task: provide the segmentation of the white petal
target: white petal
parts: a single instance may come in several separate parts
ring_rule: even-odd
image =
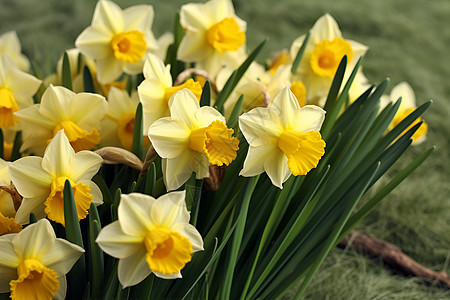
[[[144,80],[138,87],[138,91],[139,95],[143,108],[144,132],[148,132],[148,128],[157,120],[163,117],[169,117],[170,113],[167,101],[165,99],[165,89],[162,84],[155,80]]]
[[[106,84],[112,82],[118,78],[122,74],[124,65],[125,63],[121,61],[116,60],[112,54],[107,56],[103,59],[99,59],[96,63],[97,63],[97,80],[102,84]]]
[[[179,120],[169,117],[157,120],[153,122],[148,131],[148,135],[151,142],[157,153],[163,158],[175,158],[185,151],[188,151],[189,147],[189,138],[192,131],[188,128]]]
[[[118,271],[118,277],[120,282],[124,288],[130,286],[135,285],[139,283],[145,279],[151,272],[151,271],[145,259],[146,252],[144,248],[137,253],[126,258],[119,260]]]
[[[135,193],[122,195],[118,209],[118,215],[120,224],[124,233],[128,235],[137,236],[144,236],[148,232],[148,228],[152,226],[152,222],[150,218],[150,212],[152,204],[156,201],[153,197],[147,195]]]
[[[39,109],[39,112],[45,117],[58,123],[61,121],[66,120],[69,116],[70,103],[72,99],[76,94],[68,89],[64,87],[60,86],[56,86],[50,85],[43,94]]]
[[[272,155],[267,158],[264,164],[264,168],[268,176],[272,180],[272,184],[282,189],[282,185],[289,177],[292,174],[288,167],[287,161],[287,157],[285,155],[282,151],[277,151],[279,152],[272,153]]]
[[[76,182],[82,179],[90,179],[97,173],[101,166],[103,160],[101,156],[91,151],[83,150],[76,153],[75,154],[72,160],[70,178]]]
[[[56,134],[47,147],[44,153],[44,156],[42,160],[42,167],[46,172],[54,177],[69,176],[71,171],[72,163],[72,159],[75,153],[66,136],[64,130],[59,130]]]
[[[97,94],[87,93],[79,93],[74,96],[70,104],[71,118],[77,125],[84,129],[98,128],[100,121],[106,113],[108,108],[108,104],[103,96]]]
[[[167,279],[173,279],[182,278],[181,272],[179,271],[180,272],[166,275],[161,273],[155,272],[152,273],[156,274],[154,275],[160,278]]]
[[[259,107],[251,110],[250,112],[242,114],[239,118],[239,126],[241,131],[249,144],[253,146],[271,145],[276,144],[280,135],[284,129],[276,112],[267,108],[259,108]]]
[[[152,25],[154,16],[154,11],[152,5],[134,5],[123,10],[123,18],[124,26],[123,31],[125,32],[133,30],[137,30],[141,32],[145,33],[149,31]]]
[[[294,125],[295,121],[295,112],[300,109],[299,103],[291,91],[289,87],[284,87],[280,92],[275,98],[272,103],[269,109],[275,111],[279,117],[282,125],[285,129],[289,129]]]
[[[353,59],[351,62],[351,66],[350,64],[349,67],[350,70],[353,69],[353,68],[357,61],[361,56],[364,56],[368,49],[368,47],[358,42],[351,40],[345,40],[351,45],[353,52]]]
[[[8,75],[7,86],[13,94],[18,106],[22,109],[33,104],[32,96],[36,93],[39,88],[41,84],[41,80],[38,79],[30,74],[23,72],[18,69],[14,69],[9,71]]]
[[[217,120],[223,122],[221,123],[226,123],[225,117],[222,116],[220,112],[219,112],[215,109],[209,106],[204,106],[199,109],[198,109],[195,115],[199,128],[205,127],[209,126],[212,122]]]
[[[404,111],[410,108],[415,108],[416,106],[416,101],[414,92],[411,86],[406,82],[401,82],[395,86],[392,90],[390,96],[391,101],[395,103],[400,97],[402,97],[402,101],[400,106],[398,110],[400,112]]]
[[[15,272],[15,276],[17,277],[17,273],[16,268],[20,263],[20,259],[18,255],[15,251],[12,241],[17,235],[16,233],[11,233],[0,236],[0,254],[1,252],[0,259],[0,274],[4,275],[3,272],[7,272],[7,270],[12,268]]]
[[[107,30],[103,30],[99,28],[95,28],[91,26],[89,26],[78,36],[75,42],[76,47],[84,54],[88,57],[95,59],[103,59],[112,54],[112,49],[109,44],[112,37],[112,34]]]
[[[185,28],[189,30],[195,30],[193,29],[202,30],[207,30],[211,25],[212,27],[214,21],[207,17],[205,17],[205,4],[189,3],[182,6],[180,12],[180,24]]]
[[[122,13],[122,9],[118,5],[111,1],[102,0],[97,3],[94,13],[92,21],[92,26],[97,28],[108,29],[112,33],[117,33],[122,32],[124,27]]]
[[[187,210],[185,202],[185,191],[180,191],[178,192],[172,192],[165,194],[157,199],[157,202],[159,206],[158,212],[161,225],[170,228],[173,224],[182,223],[188,223],[190,218],[190,214]]]
[[[260,146],[256,147],[250,146],[248,151],[247,156],[244,162],[243,168],[240,172],[239,175],[246,177],[250,177],[255,176],[264,172],[264,166],[266,159],[275,151],[279,151],[275,143],[274,145],[264,146]]]
[[[179,233],[183,236],[189,239],[190,241],[194,252],[204,250],[203,247],[203,240],[200,234],[194,226],[188,223],[179,223],[174,226],[171,229]]]
[[[175,190],[182,186],[189,178],[193,171],[191,167],[191,160],[194,155],[191,150],[186,150],[179,156],[175,158],[171,159],[162,159],[162,169],[164,181],[167,191]]]
[[[71,243],[66,240],[59,238],[55,240],[53,247],[42,256],[41,261],[45,266],[53,270],[60,276],[67,274],[79,258],[85,251],[84,249],[77,245]]]
[[[134,236],[125,234],[122,229],[120,225],[119,221],[115,221],[102,229],[99,234],[96,240],[101,249],[109,255],[113,257],[122,259],[133,255],[140,250],[143,246],[143,237],[139,236]]]
[[[41,219],[35,223],[31,224],[24,229],[18,234],[14,238],[12,241],[15,250],[18,255],[22,257],[29,258],[38,258],[43,256],[53,248],[56,240],[56,236],[52,227],[47,219]]]
[[[14,185],[22,196],[26,198],[30,198],[49,194],[51,184],[53,179],[53,177],[41,168],[42,158],[34,156],[29,156],[17,160],[10,165],[10,177]]]
[[[200,107],[198,100],[195,96],[190,90],[186,88],[177,92],[170,98],[169,103],[169,107],[171,112],[171,116],[180,120],[185,123],[188,128],[192,129],[196,129],[199,127],[197,121],[195,117],[197,111]]]
[[[196,62],[201,61],[210,56],[215,52],[213,48],[207,43],[205,36],[205,31],[187,31],[184,36],[180,43],[177,53],[177,57],[181,60],[187,62]]]
[[[90,190],[90,192],[89,193],[93,195],[92,202],[95,206],[97,206],[103,204],[103,197],[102,193],[100,189],[93,181],[84,179],[85,180],[80,180],[79,183],[83,183],[89,186]]]
[[[123,72],[130,75],[135,75],[143,72],[143,68],[145,60],[145,56],[143,56],[138,62],[134,63],[125,63],[123,66]]]
[[[318,19],[311,29],[311,33],[310,42],[314,44],[317,44],[325,40],[332,40],[337,37],[343,37],[337,23],[333,17],[327,13],[323,16]]]
[[[66,298],[67,283],[66,276],[61,276],[57,278],[59,282],[59,288],[56,292],[54,298],[56,300],[62,300]]]
[[[172,79],[170,73],[170,66],[165,66],[163,61],[157,56],[151,53],[148,53],[146,59],[144,66],[143,72],[146,79],[154,80],[158,81],[166,87],[172,86]]]
[[[23,198],[22,202],[15,216],[15,222],[21,224],[29,224],[29,219],[30,213],[33,213],[37,219],[41,219],[46,216],[44,203],[48,195],[38,197],[30,198]]]
[[[299,132],[305,132],[313,130],[319,131],[325,118],[325,111],[319,107],[314,105],[307,105],[302,108],[296,112],[295,117],[295,121],[293,129]]]

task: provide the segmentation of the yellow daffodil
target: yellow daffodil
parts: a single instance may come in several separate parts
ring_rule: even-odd
[[[133,137],[135,117],[136,110],[139,100],[137,92],[132,92],[131,98],[125,90],[121,90],[114,87],[111,87],[108,97],[108,111],[101,123],[101,129],[102,140],[101,144],[104,146],[111,146],[122,147],[131,151]],[[149,141],[146,132],[145,134],[144,140],[147,140],[147,146]]]
[[[381,99],[381,104],[384,108],[389,102],[396,102],[402,96],[402,101],[399,108],[390,125],[388,129],[391,130],[417,108],[415,96],[414,91],[410,85],[405,82],[401,82],[393,88],[389,96],[383,96]],[[420,144],[426,140],[426,136],[428,129],[427,123],[423,122],[419,129],[414,133],[412,137],[414,145]],[[404,131],[408,130],[422,120],[422,118],[418,118]]]
[[[209,165],[227,165],[235,159],[239,141],[232,135],[234,131],[225,125],[225,118],[214,108],[206,106],[200,107],[197,98],[189,89],[183,89],[173,95],[169,102],[171,117],[162,118],[156,121],[150,126],[148,134],[151,142],[158,155],[162,157],[162,169],[164,180],[167,190],[175,190],[185,183],[194,171],[197,179],[209,177]]]
[[[16,31],[10,31],[4,33],[0,35],[0,55],[7,54],[11,59],[19,68],[21,70],[25,72],[29,71],[30,63],[27,57],[21,53],[21,45],[18,37]]]
[[[88,93],[80,93],[76,94],[64,87],[55,87],[51,85],[47,88],[42,97],[40,104],[36,104],[20,111],[14,114],[19,118],[22,125],[23,141],[21,151],[28,151],[37,155],[41,155],[48,143],[59,130],[64,129],[67,136],[73,148],[77,151],[91,149],[100,142],[100,135],[98,130],[100,121],[107,111],[107,103],[104,97],[96,94]]]
[[[19,194],[24,197],[15,217],[16,222],[23,224],[27,222],[31,211],[39,218],[47,215],[49,219],[65,225],[64,218],[63,193],[65,181],[69,180],[73,189],[78,216],[80,220],[86,217],[91,202],[97,205],[102,204],[102,196],[101,192],[95,183],[90,180],[98,171],[103,161],[100,156],[90,151],[81,151],[76,154],[69,142],[63,130],[60,130],[51,141],[45,151],[43,158],[35,156],[30,156],[19,159],[13,162],[10,166],[10,177]]]
[[[186,82],[178,86],[172,86],[172,79],[169,65],[165,66],[162,60],[154,54],[148,54],[144,67],[144,72],[143,72],[145,79],[138,87],[138,92],[143,108],[144,132],[147,132],[151,124],[159,118],[170,116],[169,106],[168,101],[174,93],[184,88],[191,90],[199,101],[202,91],[202,86],[197,82],[192,79],[187,80]]]
[[[26,299],[64,299],[66,292],[66,280],[65,276],[83,253],[84,249],[63,239],[57,238],[52,227],[47,219],[42,219],[37,222],[28,226],[20,232],[4,235],[0,237],[0,293],[6,293],[11,292],[10,296],[13,300]]]
[[[287,86],[277,96],[268,108],[256,108],[240,116],[239,121],[240,128],[250,147],[240,175],[248,177],[253,176],[266,172],[274,185],[281,188],[283,183],[288,179],[291,174],[298,175],[304,175],[317,165],[324,152],[325,143],[321,138],[319,131],[325,116],[325,111],[316,106],[308,105],[301,108],[297,100]]]
[[[41,83],[41,81],[31,75],[20,70],[7,54],[0,55],[0,128],[12,127],[16,125],[18,121],[14,114],[16,112],[33,104],[32,96],[36,93]]]
[[[148,5],[136,5],[123,10],[116,4],[110,1],[100,0],[96,5],[91,25],[84,30],[78,37],[75,43],[76,47],[85,55],[95,60],[97,65],[97,79],[102,84],[106,84],[115,80],[124,72],[128,74],[137,74],[142,72],[145,56],[148,51],[156,50],[158,46],[151,30],[154,12],[152,6]]]
[[[6,162],[0,158],[0,235],[17,232],[21,230],[22,226],[14,221],[15,213],[16,215],[15,204],[13,198],[11,194],[14,192],[10,184],[9,170],[8,170],[10,162]]]
[[[135,285],[142,281],[152,272],[159,277],[167,279],[181,278],[180,270],[190,261],[192,253],[203,249],[203,239],[194,226],[189,223],[190,216],[185,203],[185,191],[168,193],[156,199],[147,195],[136,193],[122,195],[118,210],[118,220],[103,228],[99,234],[96,241],[104,252],[114,257],[119,258],[118,273],[119,280],[124,287]]]
[[[246,23],[235,15],[234,9],[231,0],[212,0],[205,3],[190,3],[182,6],[180,12],[180,22],[185,31],[185,34],[180,44],[177,57],[181,60],[188,62],[195,62],[198,68],[206,70],[213,78],[221,68],[225,65],[229,66],[234,69],[245,59]]]
[[[341,32],[336,22],[329,14],[326,14],[318,19],[310,31],[310,39],[306,47],[301,61],[297,69],[293,80],[298,80],[304,83],[306,87],[306,103],[311,104],[318,104],[323,102],[327,95],[333,79],[334,75],[343,56],[347,54],[348,64],[347,68],[350,73],[358,59],[366,53],[367,47],[355,41],[343,39]],[[304,40],[305,34],[294,40],[290,52],[291,57],[295,57]]]

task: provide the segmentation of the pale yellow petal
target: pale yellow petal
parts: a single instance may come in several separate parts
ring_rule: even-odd
[[[66,240],[59,238],[55,240],[53,247],[44,254],[40,260],[42,264],[56,272],[58,276],[61,276],[67,274],[85,250],[79,246],[71,243]]]
[[[151,80],[155,80],[161,83],[164,88],[172,86],[172,80],[170,72],[170,66],[165,66],[163,61],[157,56],[151,53],[147,53],[146,60],[144,66],[143,72],[145,78]]]
[[[224,117],[215,109],[209,106],[205,106],[201,107],[196,111],[195,115],[199,129],[200,128],[209,126],[212,122],[217,120],[223,122],[221,123],[226,123],[225,117]]]
[[[294,125],[292,129],[298,132],[305,132],[313,130],[315,131],[319,131],[324,121],[326,112],[318,106],[312,105],[308,105],[295,112],[295,120]]]
[[[170,98],[169,103],[169,107],[171,112],[171,116],[180,120],[185,123],[188,128],[193,129],[199,128],[195,117],[197,110],[200,108],[198,100],[192,92],[188,89],[184,89],[177,92]]]
[[[41,219],[46,216],[44,203],[48,195],[38,197],[30,198],[23,198],[22,202],[15,216],[15,222],[19,224],[29,224],[29,217],[32,212],[35,215],[37,219]],[[50,190],[47,192],[50,193]]]
[[[205,16],[205,4],[201,3],[189,3],[182,6],[180,10],[180,24],[188,30],[198,30],[205,31],[214,24],[212,19]]]
[[[47,219],[41,219],[23,229],[20,233],[16,235],[12,241],[14,248],[16,252],[20,257],[33,258],[38,258],[42,257],[54,247],[56,236],[52,227]]]
[[[264,165],[265,171],[272,182],[272,184],[282,189],[282,185],[289,177],[292,174],[288,167],[287,162],[287,158],[284,153],[280,150],[272,153],[272,155],[266,158]]]
[[[319,43],[324,40],[332,40],[337,37],[343,37],[337,23],[333,17],[327,13],[318,19],[313,26],[311,30],[311,34],[310,41],[311,43],[315,44]]]
[[[81,183],[83,183],[89,186],[90,190],[90,192],[89,193],[93,195],[92,202],[95,206],[99,206],[99,205],[103,204],[103,195],[100,189],[93,181],[84,179],[79,181]]]
[[[246,177],[250,177],[255,176],[264,172],[264,167],[265,161],[274,151],[278,151],[276,144],[265,146],[260,146],[256,147],[250,146],[244,163],[243,168],[240,172],[239,175]]]
[[[50,190],[50,186],[53,179],[52,176],[42,169],[42,157],[30,156],[15,160],[10,166],[10,178],[20,194],[25,198],[29,198],[47,195]]]
[[[151,272],[151,271],[145,259],[146,252],[144,246],[136,253],[126,258],[119,260],[118,269],[118,277],[120,282],[124,288],[130,286],[135,285],[139,283],[145,279]]]
[[[173,279],[182,278],[181,272],[179,270],[179,272],[171,274],[166,275],[161,273],[155,272],[153,272],[155,275],[156,276],[163,279]]]
[[[117,79],[122,73],[125,62],[116,60],[114,56],[111,54],[102,59],[97,60],[97,80],[102,84],[106,84],[111,82]]]
[[[121,196],[121,200],[118,209],[118,215],[120,224],[124,233],[128,235],[137,236],[145,236],[148,230],[152,225],[152,223],[149,217],[150,212],[150,208],[154,201],[157,201],[152,197],[147,195],[135,193],[125,194]]]
[[[165,99],[165,89],[163,85],[159,82],[155,80],[144,80],[138,87],[138,91],[139,95],[143,108],[144,133],[148,133],[148,128],[157,120],[161,118],[170,116],[170,113],[167,101]]]
[[[53,177],[69,176],[71,172],[73,165],[72,160],[75,152],[70,143],[63,130],[59,130],[53,138],[48,145],[44,153],[44,156],[42,160],[42,168],[49,174]]]
[[[32,96],[36,93],[39,88],[41,84],[41,80],[38,79],[30,74],[24,72],[18,69],[14,69],[9,71],[7,80],[6,81],[6,85],[10,90],[13,94],[16,102],[20,109],[27,107],[33,104]]]
[[[182,186],[190,177],[193,171],[191,165],[191,160],[194,155],[191,150],[187,150],[183,152],[182,151],[181,155],[176,157],[172,159],[162,159],[162,169],[164,181],[167,190],[170,191],[175,190]]]
[[[59,282],[59,287],[55,294],[54,299],[57,300],[64,300],[66,297],[67,283],[66,276],[61,276],[57,278]]]
[[[58,123],[69,118],[70,108],[70,103],[73,98],[76,94],[68,89],[64,87],[60,86],[56,86],[50,85],[46,90],[43,95],[41,101],[39,109],[40,114],[41,114],[48,119]]]
[[[282,125],[286,130],[293,127],[296,121],[295,118],[295,113],[300,107],[299,103],[291,91],[290,91],[289,87],[284,87],[280,92],[275,98],[272,103],[269,109],[274,111],[278,115]]]
[[[115,221],[102,229],[97,237],[96,242],[103,251],[107,253],[107,254],[116,258],[122,259],[133,255],[141,249],[143,245],[143,237],[139,236],[134,236],[125,234],[122,229],[120,225],[119,221]]]
[[[157,203],[159,204],[159,208],[158,212],[161,224],[165,227],[171,228],[173,224],[180,223],[189,223],[190,216],[187,210],[185,202],[185,191],[179,191],[177,192],[172,192],[165,194],[157,199]]]
[[[17,234],[8,234],[0,236],[0,273],[2,277],[3,272],[7,272],[11,267],[15,272],[16,277],[17,275],[16,267],[20,264],[20,258],[15,251],[12,241]]]
[[[402,97],[402,101],[398,110],[400,113],[411,108],[415,108],[416,106],[416,102],[414,90],[412,88],[407,82],[401,82],[395,86],[392,90],[390,94],[390,100],[395,103],[400,97]]]
[[[92,22],[92,26],[97,28],[108,29],[112,34],[122,32],[124,28],[124,24],[122,14],[122,9],[115,3],[111,1],[102,0],[98,1],[94,11]]]
[[[89,26],[78,36],[75,42],[76,47],[85,55],[93,59],[103,59],[112,54],[112,49],[109,44],[113,34],[108,31],[110,30],[103,30]]]
[[[167,118],[163,118],[156,121],[150,126],[148,133],[149,138],[153,146],[158,154],[163,158],[174,158],[178,156],[185,151],[189,151],[189,139],[191,132],[191,130],[178,120],[169,117]]]
[[[90,179],[97,173],[101,166],[103,160],[101,156],[91,151],[86,150],[82,150],[74,154],[74,156],[71,161],[72,162],[70,176],[72,180],[76,182],[83,179]]]
[[[214,49],[208,45],[206,40],[204,31],[187,31],[184,37],[181,41],[177,53],[177,57],[181,60],[187,62],[200,61],[214,54]]]
[[[123,10],[123,14],[122,12],[124,26],[123,31],[125,32],[133,30],[137,30],[146,34],[150,29],[152,25],[154,16],[154,11],[152,5],[134,5]]]
[[[174,225],[171,229],[179,233],[183,236],[189,239],[190,241],[194,252],[203,250],[203,240],[200,234],[195,227],[187,222],[183,223],[178,223]]]
[[[240,129],[247,141],[251,146],[273,145],[277,143],[278,138],[284,129],[278,115],[272,110],[265,108],[253,108],[250,112],[243,114],[239,117],[239,125]]]
[[[98,128],[100,121],[106,113],[108,108],[108,104],[104,97],[100,95],[91,93],[80,93],[75,95],[70,103],[71,119],[74,122],[80,127],[90,131],[93,128]]]

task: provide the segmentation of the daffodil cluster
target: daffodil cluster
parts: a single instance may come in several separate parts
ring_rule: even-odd
[[[0,293],[10,293],[11,299],[47,299],[68,297],[119,298],[126,294],[133,298],[210,298],[232,299],[278,298],[289,284],[304,279],[308,271],[313,273],[340,236],[355,226],[360,216],[348,219],[358,200],[379,177],[380,163],[384,173],[410,144],[424,142],[427,126],[420,117],[428,104],[417,107],[412,89],[406,82],[396,86],[389,96],[382,96],[386,84],[373,88],[358,66],[368,47],[344,38],[335,20],[328,14],[319,18],[309,33],[295,38],[289,50],[283,48],[265,67],[254,60],[264,44],[247,51],[246,22],[236,15],[231,0],[211,0],[204,3],[188,3],[180,8],[175,34],[167,33],[156,39],[151,29],[155,12],[151,5],[137,5],[123,9],[110,0],[98,0],[91,23],[76,39],[74,46],[61,56],[53,73],[42,80],[29,72],[29,61],[23,54],[15,31],[0,36]]]

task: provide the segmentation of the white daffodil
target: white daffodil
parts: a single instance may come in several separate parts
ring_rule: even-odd
[[[84,252],[84,249],[61,238],[57,238],[49,221],[45,219],[42,219],[37,222],[28,226],[20,232],[4,235],[0,237],[0,247],[1,251],[0,260],[0,293],[6,293],[11,292],[11,299],[64,299],[66,292],[66,280],[65,276]]]
[[[206,70],[213,78],[224,65],[229,66],[234,69],[245,59],[246,23],[235,15],[234,9],[231,0],[212,0],[205,3],[190,3],[182,6],[180,12],[180,24],[186,32],[179,46],[177,57],[181,60],[188,62],[195,62],[198,68]]]
[[[291,174],[298,175],[304,175],[317,165],[324,152],[325,143],[321,138],[319,131],[325,116],[325,111],[316,106],[308,105],[301,108],[297,100],[287,86],[277,96],[268,108],[256,108],[239,117],[240,128],[250,147],[240,175],[248,177],[253,176],[266,172],[274,185],[281,188],[283,183],[288,179]]]
[[[41,83],[37,78],[20,70],[14,62],[10,58],[8,55],[4,54],[0,56],[0,128],[12,127],[16,125],[18,121],[16,117],[13,114],[18,111],[27,107],[33,104],[32,96],[36,93]]]
[[[32,211],[38,219],[47,215],[49,219],[55,221],[64,225],[64,199],[63,194],[65,181],[69,180],[72,186],[79,220],[85,218],[88,212],[91,202],[99,206],[102,202],[102,195],[100,189],[91,179],[98,171],[103,161],[101,157],[95,153],[90,151],[81,151],[76,154],[69,142],[63,130],[60,130],[51,141],[45,151],[43,158],[35,156],[30,156],[19,159],[13,162],[10,166],[10,176],[13,184],[23,199],[15,217],[16,222],[23,224],[28,222],[29,215]]]
[[[118,270],[118,277],[123,287],[135,285],[142,281],[152,272],[159,277],[167,279],[181,278],[180,270],[190,261],[192,253],[203,249],[203,239],[194,226],[189,223],[190,216],[185,204],[185,191],[168,193],[156,199],[147,195],[136,193],[122,195],[118,210],[118,220],[108,225],[101,230],[96,241],[104,252],[119,259]]]
[[[144,64],[145,54],[150,51],[156,50],[158,46],[151,30],[154,12],[152,6],[148,5],[136,5],[123,10],[116,4],[110,1],[100,0],[96,5],[91,25],[84,30],[77,38],[75,44],[80,51],[87,56],[95,60],[97,65],[97,79],[102,84],[106,84],[115,80],[124,72],[128,74],[137,74],[141,72]]]
[[[4,234],[9,233],[19,232],[22,228],[22,226],[14,221],[15,213],[16,215],[15,204],[11,194],[15,192],[14,191],[11,186],[11,183],[8,170],[10,162],[6,162],[0,158],[0,235]]]
[[[389,96],[383,95],[381,99],[381,106],[384,107],[390,102],[395,103],[401,96],[402,101],[398,110],[392,121],[387,129],[392,130],[396,126],[411,113],[417,108],[414,90],[412,88],[407,82],[401,82],[394,87],[391,92]],[[426,140],[426,136],[428,129],[427,123],[423,122],[419,129],[414,133],[412,137],[414,145],[420,144]],[[404,131],[408,130],[423,119],[419,117]]]
[[[303,82],[306,87],[306,103],[311,104],[316,104],[323,103],[324,98],[326,98],[334,76],[340,62],[344,55],[347,55],[347,71],[351,72],[357,61],[367,51],[367,47],[355,41],[343,39],[341,32],[335,20],[328,14],[326,14],[318,19],[310,31],[310,38],[300,63],[296,71],[294,79]],[[303,35],[293,41],[290,51],[291,57],[295,57],[304,40],[305,35]]]
[[[102,139],[101,146],[111,146],[122,147],[131,151],[134,130],[135,116],[139,100],[137,92],[132,92],[131,98],[126,90],[121,90],[114,87],[111,87],[108,97],[108,111],[101,123],[101,135]],[[149,141],[146,132],[144,132],[145,138],[147,146]]]
[[[197,99],[189,89],[183,89],[173,95],[169,102],[171,117],[162,118],[156,121],[150,126],[148,134],[153,147],[162,159],[162,169],[164,180],[167,190],[175,190],[185,183],[194,171],[198,179],[209,177],[209,165],[227,165],[235,159],[239,141],[232,135],[234,130],[227,128],[224,117],[214,108],[207,106],[200,107]]]
[[[202,86],[197,82],[192,79],[189,79],[184,83],[178,86],[172,86],[173,82],[170,72],[170,65],[165,66],[162,60],[158,56],[149,53],[145,62],[143,72],[145,79],[138,87],[139,97],[143,107],[144,132],[147,132],[151,124],[160,118],[170,116],[169,106],[168,101],[174,93],[182,89],[186,88],[192,91],[199,101],[202,91]]]
[[[18,37],[16,31],[10,31],[4,33],[0,35],[0,55],[4,54],[8,55],[11,59],[19,68],[21,70],[25,72],[29,71],[30,63],[27,57],[21,53],[21,45]]]
[[[19,118],[21,123],[23,136],[23,143],[20,151],[27,151],[41,156],[50,139],[59,131],[63,129],[75,151],[86,150],[90,150],[100,142],[100,135],[98,131],[100,121],[107,111],[107,103],[104,97],[97,94],[87,93],[80,93],[76,94],[68,89],[60,86],[55,87],[51,85],[45,91],[41,99],[41,103],[33,105],[14,114]]]

